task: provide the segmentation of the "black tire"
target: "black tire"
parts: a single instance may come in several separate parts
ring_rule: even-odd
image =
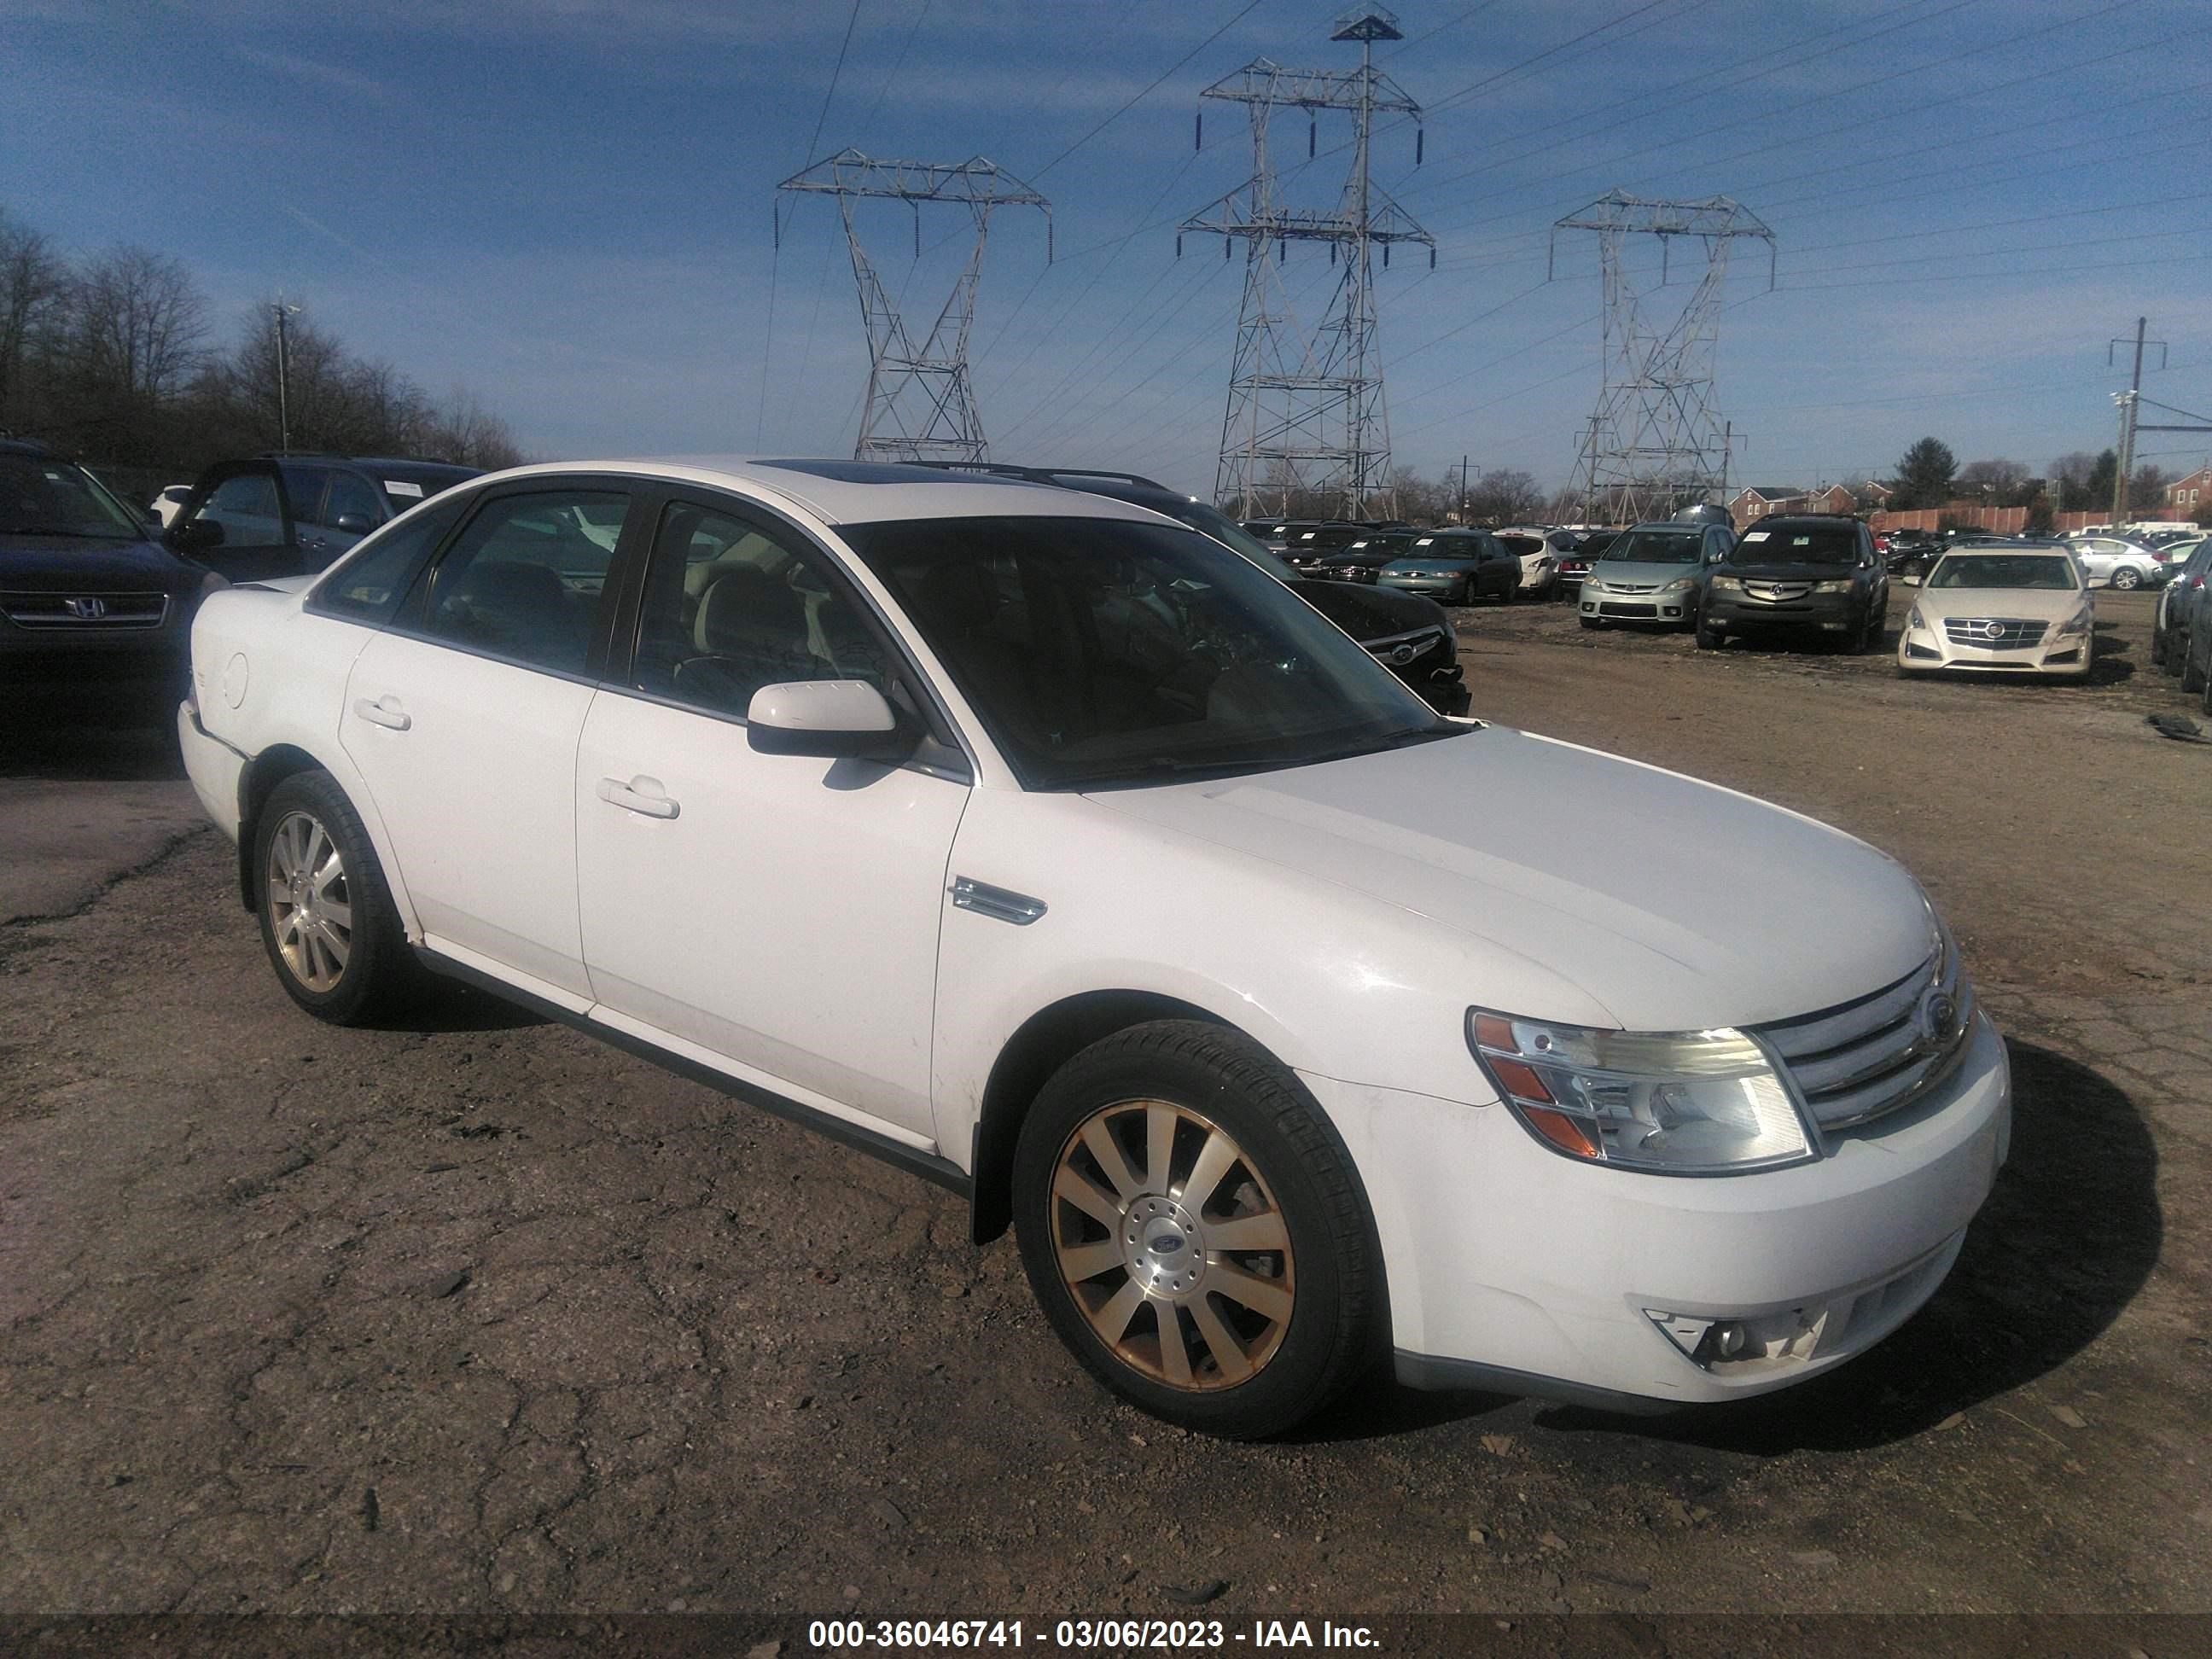
[[[367,1024],[396,1012],[419,997],[428,980],[408,945],[370,838],[343,789],[327,772],[309,770],[285,778],[272,792],[256,820],[252,851],[257,910],[263,942],[280,983],[300,1007],[319,1018],[339,1025]],[[315,915],[301,915],[301,889],[279,896],[274,860],[280,836],[292,836],[302,822],[319,831],[336,852],[339,870],[330,891],[314,895]],[[335,973],[316,972],[331,963],[329,933],[319,943],[307,937],[319,921],[343,934],[343,954]],[[341,928],[327,907],[340,905],[347,920]]]
[[[1879,649],[1884,641],[1886,629],[1886,611],[1870,605],[1865,622],[1858,647],[1862,653],[1871,653]]]
[[[2164,667],[2167,657],[2166,635],[2154,623],[2148,647],[2148,659],[2151,665]]]
[[[1185,1428],[1227,1438],[1255,1438],[1282,1432],[1324,1407],[1378,1354],[1384,1318],[1379,1246],[1348,1154],[1310,1096],[1287,1069],[1240,1032],[1199,1022],[1161,1020],[1103,1037],[1066,1062],[1043,1086],[1022,1127],[1012,1167],[1012,1207],[1024,1266],[1042,1308],[1061,1340],[1102,1383],[1150,1413]],[[1247,1287],[1273,1276],[1291,1285],[1287,1312],[1277,1321],[1219,1291],[1139,1292],[1115,1339],[1103,1335],[1063,1269],[1063,1254],[1103,1245],[1126,1249],[1152,1270],[1179,1259],[1205,1273],[1240,1273]],[[1213,1250],[1195,1238],[1196,1255],[1177,1255],[1174,1237],[1151,1242],[1172,1252],[1158,1259],[1145,1254],[1145,1226],[1176,1224],[1146,1208],[1181,1210],[1200,1146],[1224,1134],[1237,1155],[1192,1205],[1196,1232],[1229,1224],[1207,1213],[1213,1194],[1229,1189],[1243,1219],[1270,1216],[1287,1243],[1283,1250]],[[1112,1224],[1055,1194],[1055,1176],[1094,1158],[1082,1131],[1100,1124],[1127,1158],[1128,1192],[1114,1183],[1119,1221]],[[1233,1381],[1193,1316],[1202,1302],[1207,1316],[1264,1351],[1237,1360],[1250,1372]],[[1139,1285],[1133,1268],[1109,1264],[1079,1283],[1104,1313]],[[1152,1106],[1168,1108],[1176,1123],[1164,1171],[1152,1171],[1149,1130]],[[1175,1332],[1188,1386],[1168,1382],[1168,1332]],[[1104,1231],[1105,1239],[1070,1242],[1069,1227]]]
[[[1603,621],[1600,618],[1589,616],[1578,615],[1577,620],[1583,629],[1596,630],[1603,627]]]
[[[1701,610],[1695,624],[1694,634],[1696,648],[1705,650],[1719,649],[1725,644],[1726,635],[1724,631],[1713,625]]]
[[[2203,689],[2208,685],[2208,674],[2204,666],[2201,666],[2196,641],[2192,636],[2187,653],[2184,655],[2179,670],[2180,689],[2184,694],[2191,694]]]

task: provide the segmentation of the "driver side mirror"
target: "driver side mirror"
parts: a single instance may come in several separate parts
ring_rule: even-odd
[[[907,759],[916,748],[921,733],[901,718],[875,686],[857,679],[781,683],[763,686],[754,693],[746,711],[750,746],[762,753],[865,760],[895,765]]]
[[[371,520],[362,514],[342,514],[336,519],[333,527],[342,532],[360,536],[365,535],[374,526]]]
[[[196,518],[188,521],[172,525],[164,536],[164,544],[173,550],[182,553],[192,553],[223,545],[224,530],[222,523],[204,518]]]

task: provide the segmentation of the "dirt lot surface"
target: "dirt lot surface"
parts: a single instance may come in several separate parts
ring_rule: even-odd
[[[1905,860],[1956,926],[1979,992],[2012,1040],[2019,1115],[2011,1163],[1949,1281],[1923,1315],[1864,1360],[1767,1401],[1638,1421],[1481,1395],[1413,1395],[1377,1380],[1300,1439],[1243,1447],[1188,1437],[1109,1401],[1061,1352],[1031,1306],[1010,1240],[975,1253],[951,1196],[553,1025],[459,993],[405,1030],[337,1031],[307,1020],[281,994],[234,895],[230,849],[210,831],[183,841],[67,916],[0,929],[0,1611],[681,1610],[1273,1617],[1321,1612],[2203,1611],[2212,1607],[2212,1236],[2206,1226],[2212,1081],[2212,748],[2161,739],[2143,719],[2185,704],[2145,658],[2149,599],[2106,596],[2095,684],[1899,684],[1887,659],[1693,649],[1686,637],[1580,632],[1563,606],[1461,612],[1476,713],[1712,778],[1838,823]],[[1691,848],[1644,848],[1621,826],[1626,854],[1673,865],[1724,904],[1757,904]]]

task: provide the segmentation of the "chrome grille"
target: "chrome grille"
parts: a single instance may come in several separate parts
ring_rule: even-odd
[[[1772,602],[1790,602],[1807,597],[1812,591],[1813,584],[1808,581],[1764,581],[1747,580],[1744,584],[1745,592],[1753,598]]]
[[[79,594],[64,592],[15,592],[0,593],[0,614],[19,627],[39,629],[156,629],[167,619],[168,595],[160,592]]]
[[[1447,640],[1442,630],[1431,628],[1404,635],[1365,641],[1365,649],[1387,665],[1395,667],[1403,666],[1434,651]]]
[[[2041,643],[2049,624],[2041,619],[1995,618],[1947,618],[1944,624],[1948,639],[1952,644],[1997,650],[2033,648]]]
[[[1759,1028],[1758,1033],[1781,1058],[1814,1119],[1826,1131],[1864,1123],[1906,1106],[1946,1079],[1963,1051],[1974,1014],[1973,1002],[1947,939],[1943,949],[1905,979],[1843,1006]],[[1948,1035],[1936,1030],[1929,1011],[1947,997],[1954,1012]]]

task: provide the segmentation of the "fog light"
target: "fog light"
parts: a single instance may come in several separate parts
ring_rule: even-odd
[[[1710,1334],[1714,1352],[1720,1359],[1734,1358],[1742,1352],[1748,1342],[1748,1334],[1742,1323],[1731,1322],[1717,1325]]]

